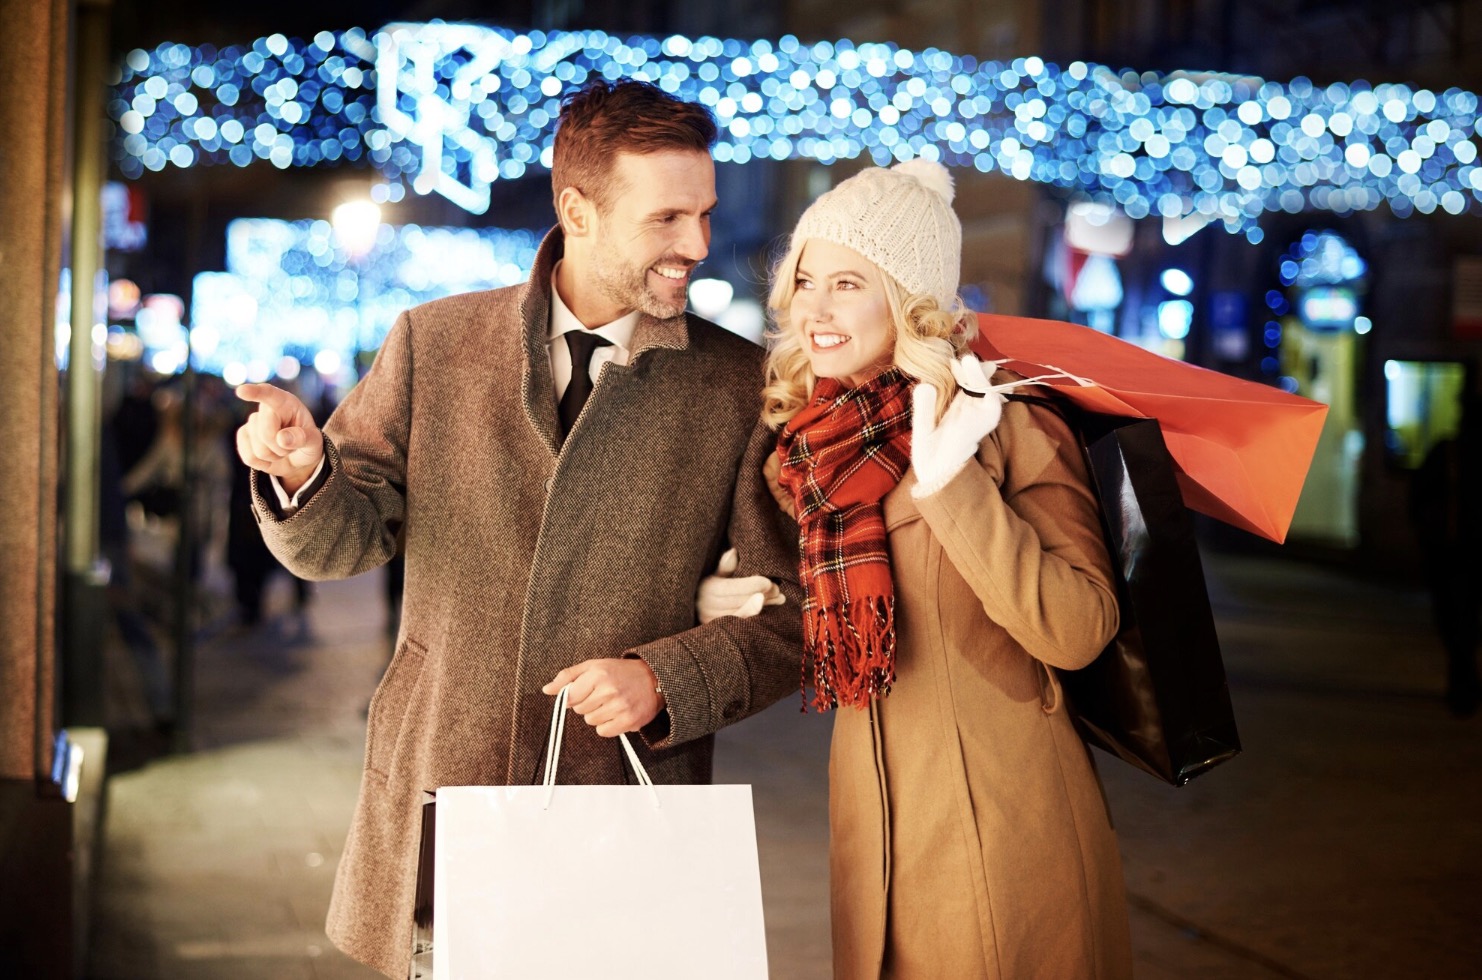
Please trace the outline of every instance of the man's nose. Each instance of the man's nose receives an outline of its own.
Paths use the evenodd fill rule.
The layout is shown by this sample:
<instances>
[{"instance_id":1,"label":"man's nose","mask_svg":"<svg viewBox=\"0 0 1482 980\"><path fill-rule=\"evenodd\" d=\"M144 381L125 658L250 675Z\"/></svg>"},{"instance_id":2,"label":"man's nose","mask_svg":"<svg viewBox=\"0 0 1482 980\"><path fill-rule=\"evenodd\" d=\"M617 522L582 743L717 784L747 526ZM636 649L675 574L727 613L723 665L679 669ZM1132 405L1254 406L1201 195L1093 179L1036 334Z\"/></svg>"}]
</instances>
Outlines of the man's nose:
<instances>
[{"instance_id":1,"label":"man's nose","mask_svg":"<svg viewBox=\"0 0 1482 980\"><path fill-rule=\"evenodd\" d=\"M708 254L710 236L707 223L700 220L684 222L684 229L679 240L675 246L675 251L685 258L695 263L702 261Z\"/></svg>"}]
</instances>

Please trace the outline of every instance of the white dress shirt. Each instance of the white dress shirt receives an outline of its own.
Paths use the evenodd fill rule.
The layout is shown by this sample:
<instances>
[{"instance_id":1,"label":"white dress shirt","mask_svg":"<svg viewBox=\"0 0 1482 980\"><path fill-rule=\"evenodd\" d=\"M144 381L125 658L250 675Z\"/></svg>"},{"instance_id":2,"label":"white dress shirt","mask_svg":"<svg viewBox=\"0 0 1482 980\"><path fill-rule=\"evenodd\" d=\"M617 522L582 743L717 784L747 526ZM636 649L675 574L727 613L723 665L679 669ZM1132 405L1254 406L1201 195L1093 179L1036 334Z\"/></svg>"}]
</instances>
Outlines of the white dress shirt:
<instances>
[{"instance_id":1,"label":"white dress shirt","mask_svg":"<svg viewBox=\"0 0 1482 980\"><path fill-rule=\"evenodd\" d=\"M594 384L604 363L611 362L618 366L626 366L630 361L632 336L638 322L639 312L635 310L607 324L589 329L567 307L555 287L556 274L560 266L558 262L552 274L549 326L547 349L550 359L556 398L558 404L571 378L572 367L570 350L565 341L557 342L557 338L571 331L588 329L611 343L607 346L599 346L593 352L590 364L590 377Z\"/></svg>"}]
</instances>

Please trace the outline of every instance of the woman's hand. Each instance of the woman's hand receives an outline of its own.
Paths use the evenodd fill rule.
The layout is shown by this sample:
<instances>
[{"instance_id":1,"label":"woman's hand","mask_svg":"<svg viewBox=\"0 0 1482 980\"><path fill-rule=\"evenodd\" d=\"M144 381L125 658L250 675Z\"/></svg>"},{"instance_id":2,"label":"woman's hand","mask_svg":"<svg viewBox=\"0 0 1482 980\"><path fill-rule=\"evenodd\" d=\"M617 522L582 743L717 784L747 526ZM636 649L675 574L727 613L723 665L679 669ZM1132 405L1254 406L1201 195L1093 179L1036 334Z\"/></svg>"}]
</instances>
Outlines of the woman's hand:
<instances>
[{"instance_id":1,"label":"woman's hand","mask_svg":"<svg viewBox=\"0 0 1482 980\"><path fill-rule=\"evenodd\" d=\"M929 384L917 384L913 391L913 424L911 461L918 483L912 490L913 498L925 497L941 489L955 477L975 454L981 441L995 429L1000 419L1005 398L992 384L990 375L975 355L968 353L952 363L953 374L960 388L940 422L936 421L937 390Z\"/></svg>"},{"instance_id":2,"label":"woman's hand","mask_svg":"<svg viewBox=\"0 0 1482 980\"><path fill-rule=\"evenodd\" d=\"M739 578L732 577L739 563L738 553L733 547L722 554L715 573L701 581L696 598L696 609L698 620L702 625L724 616L749 617L759 614L766 605L782 605L786 600L778 586L765 576L758 575Z\"/></svg>"}]
</instances>

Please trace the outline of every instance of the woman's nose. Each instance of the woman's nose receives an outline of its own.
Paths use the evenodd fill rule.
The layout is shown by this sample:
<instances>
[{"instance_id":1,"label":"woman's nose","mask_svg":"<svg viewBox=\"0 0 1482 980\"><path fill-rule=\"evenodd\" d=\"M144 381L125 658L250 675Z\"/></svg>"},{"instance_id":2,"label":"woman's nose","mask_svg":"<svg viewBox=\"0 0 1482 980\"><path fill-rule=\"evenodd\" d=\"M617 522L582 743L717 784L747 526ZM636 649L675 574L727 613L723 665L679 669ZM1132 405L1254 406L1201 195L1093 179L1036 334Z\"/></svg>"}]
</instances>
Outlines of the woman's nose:
<instances>
[{"instance_id":1,"label":"woman's nose","mask_svg":"<svg viewBox=\"0 0 1482 980\"><path fill-rule=\"evenodd\" d=\"M808 319L821 322L827 319L829 314L829 305L826 298L820 290L799 290L798 295L801 302L804 314Z\"/></svg>"}]
</instances>

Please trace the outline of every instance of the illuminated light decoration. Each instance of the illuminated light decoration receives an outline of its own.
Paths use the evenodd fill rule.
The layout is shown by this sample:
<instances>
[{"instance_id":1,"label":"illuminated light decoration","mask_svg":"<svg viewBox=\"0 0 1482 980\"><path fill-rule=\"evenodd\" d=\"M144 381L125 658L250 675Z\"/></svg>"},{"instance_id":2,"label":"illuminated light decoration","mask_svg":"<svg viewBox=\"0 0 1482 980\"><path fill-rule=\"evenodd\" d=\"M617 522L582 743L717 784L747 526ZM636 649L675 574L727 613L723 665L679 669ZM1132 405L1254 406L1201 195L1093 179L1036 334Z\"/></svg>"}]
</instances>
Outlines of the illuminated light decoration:
<instances>
[{"instance_id":1,"label":"illuminated light decoration","mask_svg":"<svg viewBox=\"0 0 1482 980\"><path fill-rule=\"evenodd\" d=\"M1367 264L1345 239L1335 231L1306 231L1281 260L1280 274L1284 285L1295 286L1300 289L1357 282L1366 278Z\"/></svg>"},{"instance_id":2,"label":"illuminated light decoration","mask_svg":"<svg viewBox=\"0 0 1482 980\"><path fill-rule=\"evenodd\" d=\"M141 289L133 280L125 278L109 280L107 292L107 308L108 318L113 321L132 318L140 308L142 297Z\"/></svg>"},{"instance_id":3,"label":"illuminated light decoration","mask_svg":"<svg viewBox=\"0 0 1482 980\"><path fill-rule=\"evenodd\" d=\"M1283 290L1273 289L1266 293L1266 305L1276 317L1292 314L1306 327L1317 332L1330 332L1352 328L1359 334L1367 333L1373 326L1369 318L1359 316L1359 299L1365 288L1368 270L1367 263L1343 236L1332 230L1307 230L1278 259L1278 277L1282 286L1293 290L1293 300L1289 300ZM1278 320L1271 320L1265 332L1265 344L1274 351L1282 344L1282 328ZM1262 372L1275 376L1281 367L1275 357L1262 360Z\"/></svg>"},{"instance_id":4,"label":"illuminated light decoration","mask_svg":"<svg viewBox=\"0 0 1482 980\"><path fill-rule=\"evenodd\" d=\"M1114 310L1122 303L1123 289L1121 277L1114 258L1103 255L1091 255L1086 258L1074 283L1069 299L1072 308L1083 312L1092 311Z\"/></svg>"},{"instance_id":5,"label":"illuminated light decoration","mask_svg":"<svg viewBox=\"0 0 1482 980\"><path fill-rule=\"evenodd\" d=\"M1194 308L1190 301L1181 299L1161 302L1157 307L1157 325L1161 336L1171 340L1183 340L1188 336L1192 323Z\"/></svg>"},{"instance_id":6,"label":"illuminated light decoration","mask_svg":"<svg viewBox=\"0 0 1482 980\"><path fill-rule=\"evenodd\" d=\"M725 280L710 278L701 278L693 281L689 290L689 301L692 308L703 317L713 320L721 315L732 302L734 295L734 287Z\"/></svg>"},{"instance_id":7,"label":"illuminated light decoration","mask_svg":"<svg viewBox=\"0 0 1482 980\"><path fill-rule=\"evenodd\" d=\"M381 222L381 208L372 200L351 200L338 205L332 212L330 222L336 240L352 258L359 258L375 247Z\"/></svg>"},{"instance_id":8,"label":"illuminated light decoration","mask_svg":"<svg viewBox=\"0 0 1482 980\"><path fill-rule=\"evenodd\" d=\"M1264 212L1363 211L1386 205L1397 215L1474 212L1482 208L1482 167L1477 166L1478 96L1454 87L1441 92L1360 81L1320 87L1301 77L1284 83L1213 73L1136 73L1077 61L1061 67L1035 57L987 62L934 49L910 51L889 44L670 37L619 37L599 32L516 32L465 25L433 23L319 34L308 42L275 36L224 49L169 44L129 53L117 69L108 111L115 128L112 156L126 178L174 167L265 161L277 167L348 163L374 166L386 175L385 200L394 202L406 192L439 193L476 213L487 208L491 183L548 167L560 97L595 76L643 78L713 109L722 134L714 153L718 162L804 158L826 163L863 156L881 165L917 157L1065 188L1135 219L1160 215L1170 242L1211 221L1259 242Z\"/></svg>"},{"instance_id":9,"label":"illuminated light decoration","mask_svg":"<svg viewBox=\"0 0 1482 980\"><path fill-rule=\"evenodd\" d=\"M1165 215L1162 219L1162 232L1164 240L1169 246L1177 246L1190 238L1213 220L1213 216L1196 213L1185 215L1179 214ZM1167 206L1176 212L1182 205L1176 195L1170 195L1171 200L1167 202Z\"/></svg>"},{"instance_id":10,"label":"illuminated light decoration","mask_svg":"<svg viewBox=\"0 0 1482 980\"><path fill-rule=\"evenodd\" d=\"M250 380L260 374L283 376L284 357L315 365L331 376L353 361L356 352L378 349L400 312L412 306L447 295L520 283L528 277L540 239L539 232L379 225L373 245L363 254L350 254L329 221L283 221L272 219L237 219L227 225L227 271L197 274L192 292L192 341L211 338L209 345L193 343L194 364L201 369Z\"/></svg>"},{"instance_id":11,"label":"illuminated light decoration","mask_svg":"<svg viewBox=\"0 0 1482 980\"><path fill-rule=\"evenodd\" d=\"M1193 292L1194 282L1187 272L1177 268L1170 268L1163 271L1160 275L1160 284L1165 291L1176 297L1187 297Z\"/></svg>"},{"instance_id":12,"label":"illuminated light decoration","mask_svg":"<svg viewBox=\"0 0 1482 980\"><path fill-rule=\"evenodd\" d=\"M119 361L138 361L143 355L145 350L143 343L136 334L129 332L118 326L108 327L107 352L108 360Z\"/></svg>"},{"instance_id":13,"label":"illuminated light decoration","mask_svg":"<svg viewBox=\"0 0 1482 980\"><path fill-rule=\"evenodd\" d=\"M1089 254L1116 257L1123 257L1131 252L1134 234L1133 223L1126 214L1114 207L1099 203L1082 201L1071 204L1067 211L1064 234L1066 243L1070 247Z\"/></svg>"},{"instance_id":14,"label":"illuminated light decoration","mask_svg":"<svg viewBox=\"0 0 1482 980\"><path fill-rule=\"evenodd\" d=\"M1299 315L1307 328L1322 331L1329 331L1352 327L1357 316L1358 301L1354 291L1350 288L1331 286L1321 286L1310 289L1304 293L1299 302Z\"/></svg>"}]
</instances>

